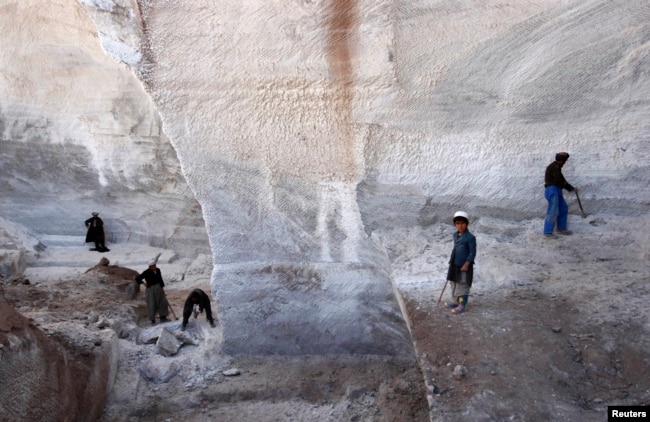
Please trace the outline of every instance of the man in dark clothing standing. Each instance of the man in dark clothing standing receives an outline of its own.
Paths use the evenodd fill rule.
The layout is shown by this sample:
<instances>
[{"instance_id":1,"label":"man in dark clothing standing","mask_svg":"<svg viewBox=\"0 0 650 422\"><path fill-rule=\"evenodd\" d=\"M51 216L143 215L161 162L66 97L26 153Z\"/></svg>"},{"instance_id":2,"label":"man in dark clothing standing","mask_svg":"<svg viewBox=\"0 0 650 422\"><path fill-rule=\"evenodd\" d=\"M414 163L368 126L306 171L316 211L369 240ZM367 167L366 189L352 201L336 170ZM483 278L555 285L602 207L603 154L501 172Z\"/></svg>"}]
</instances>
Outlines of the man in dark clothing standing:
<instances>
[{"instance_id":1,"label":"man in dark clothing standing","mask_svg":"<svg viewBox=\"0 0 650 422\"><path fill-rule=\"evenodd\" d=\"M210 304L210 299L206 293L202 290L197 288L192 291L187 298L183 310L183 320L181 330L185 330L190 316L194 312L194 318L197 318L199 313L202 313L205 308L206 313L206 317L212 327L215 327Z\"/></svg>"},{"instance_id":2,"label":"man in dark clothing standing","mask_svg":"<svg viewBox=\"0 0 650 422\"><path fill-rule=\"evenodd\" d=\"M92 212L92 217L85 221L85 225L87 229L87 233L85 241L86 243L93 242L95 243L95 249L99 252L106 252L110 250L105 246L105 236L103 226L103 222L101 218L99 218L99 212Z\"/></svg>"},{"instance_id":3,"label":"man in dark clothing standing","mask_svg":"<svg viewBox=\"0 0 650 422\"><path fill-rule=\"evenodd\" d=\"M563 166L569 158L569 154L565 152L556 153L556 159L546 168L545 177L545 196L548 202L548 206L544 226L544 235L549 238L557 238L553 233L553 230L557 224L557 232L560 234L569 235L573 233L567 229L568 213L568 206L563 196L562 190L565 189L571 192L579 190L569 184L564 177L561 170Z\"/></svg>"},{"instance_id":4,"label":"man in dark clothing standing","mask_svg":"<svg viewBox=\"0 0 650 422\"><path fill-rule=\"evenodd\" d=\"M157 261L160 253L154 260L150 261L148 269L135 277L135 281L139 284L142 284L146 282L146 295L147 313L152 325L156 324L155 316L157 312L160 317L160 321L164 322L168 321L167 317L169 307L164 290L164 283L160 269L157 268Z\"/></svg>"}]
</instances>

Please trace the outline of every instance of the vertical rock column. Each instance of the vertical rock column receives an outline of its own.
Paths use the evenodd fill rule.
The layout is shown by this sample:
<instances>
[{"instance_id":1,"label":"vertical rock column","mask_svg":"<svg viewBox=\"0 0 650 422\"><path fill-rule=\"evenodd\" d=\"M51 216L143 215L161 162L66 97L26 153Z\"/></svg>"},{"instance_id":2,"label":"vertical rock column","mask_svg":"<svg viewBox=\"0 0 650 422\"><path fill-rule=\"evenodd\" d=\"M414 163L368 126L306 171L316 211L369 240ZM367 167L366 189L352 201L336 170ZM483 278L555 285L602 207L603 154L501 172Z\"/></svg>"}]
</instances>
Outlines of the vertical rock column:
<instances>
[{"instance_id":1,"label":"vertical rock column","mask_svg":"<svg viewBox=\"0 0 650 422\"><path fill-rule=\"evenodd\" d=\"M355 122L360 94L364 91L357 78L359 42L363 20L362 5L355 1L289 2L221 1L218 8L209 1L183 2L156 1L141 5L142 28L151 72L141 72L162 117L164 129L177 150L186 177L203 208L215 263L212 285L224 334L223 348L226 352L252 354L366 353L384 355L412 356L412 345L391 284L389 262L363 231L356 198L356 185L363 177L363 141L366 130Z\"/></svg>"}]
</instances>

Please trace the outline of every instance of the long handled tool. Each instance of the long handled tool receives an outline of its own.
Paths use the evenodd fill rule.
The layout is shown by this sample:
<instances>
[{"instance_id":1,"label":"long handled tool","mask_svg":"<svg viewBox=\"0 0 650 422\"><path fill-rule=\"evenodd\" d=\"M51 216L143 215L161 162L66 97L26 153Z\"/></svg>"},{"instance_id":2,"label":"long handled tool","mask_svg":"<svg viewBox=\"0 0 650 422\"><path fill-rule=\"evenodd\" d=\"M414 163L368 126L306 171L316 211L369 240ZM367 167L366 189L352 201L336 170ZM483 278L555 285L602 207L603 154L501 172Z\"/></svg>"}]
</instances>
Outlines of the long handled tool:
<instances>
[{"instance_id":1,"label":"long handled tool","mask_svg":"<svg viewBox=\"0 0 650 422\"><path fill-rule=\"evenodd\" d=\"M586 218L587 216L587 215L584 210L582 204L577 190L575 190L576 197L581 211L582 218Z\"/></svg>"},{"instance_id":2,"label":"long handled tool","mask_svg":"<svg viewBox=\"0 0 650 422\"><path fill-rule=\"evenodd\" d=\"M176 321L177 319L178 321L178 318L175 313L173 309L169 303L168 302L168 307L172 314Z\"/></svg>"},{"instance_id":3,"label":"long handled tool","mask_svg":"<svg viewBox=\"0 0 650 422\"><path fill-rule=\"evenodd\" d=\"M441 293L437 302L437 306L439 306L440 303L449 280L447 280L444 285Z\"/></svg>"}]
</instances>

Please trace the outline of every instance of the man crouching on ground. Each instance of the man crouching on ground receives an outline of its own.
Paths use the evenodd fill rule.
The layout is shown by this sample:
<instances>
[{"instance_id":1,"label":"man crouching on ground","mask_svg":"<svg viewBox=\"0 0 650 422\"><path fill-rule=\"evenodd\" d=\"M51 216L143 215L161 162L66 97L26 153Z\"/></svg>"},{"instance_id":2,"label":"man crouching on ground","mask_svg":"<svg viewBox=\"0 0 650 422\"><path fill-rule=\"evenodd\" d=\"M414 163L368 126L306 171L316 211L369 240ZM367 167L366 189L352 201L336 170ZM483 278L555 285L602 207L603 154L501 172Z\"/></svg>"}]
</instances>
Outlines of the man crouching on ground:
<instances>
[{"instance_id":1,"label":"man crouching on ground","mask_svg":"<svg viewBox=\"0 0 650 422\"><path fill-rule=\"evenodd\" d=\"M183 320L181 329L183 332L186 328L190 316L194 311L194 318L197 318L199 313L202 313L205 308L206 313L206 317L212 327L216 327L215 326L210 303L210 299L206 293L202 290L197 288L190 293L185 302L183 310Z\"/></svg>"}]
</instances>

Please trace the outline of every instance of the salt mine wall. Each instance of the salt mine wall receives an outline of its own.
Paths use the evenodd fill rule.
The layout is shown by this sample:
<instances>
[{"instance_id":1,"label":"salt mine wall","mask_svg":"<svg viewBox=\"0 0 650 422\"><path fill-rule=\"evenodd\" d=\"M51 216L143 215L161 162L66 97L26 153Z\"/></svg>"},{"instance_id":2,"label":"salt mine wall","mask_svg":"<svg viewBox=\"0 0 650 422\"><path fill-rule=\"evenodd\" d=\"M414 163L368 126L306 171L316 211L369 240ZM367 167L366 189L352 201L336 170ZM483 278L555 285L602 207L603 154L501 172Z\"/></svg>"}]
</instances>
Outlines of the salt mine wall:
<instances>
[{"instance_id":1,"label":"salt mine wall","mask_svg":"<svg viewBox=\"0 0 650 422\"><path fill-rule=\"evenodd\" d=\"M46 234L54 207L74 213L76 221L97 206L119 215L121 238L172 243L169 233L188 252L208 238L214 264L212 284L224 330L224 350L234 353L356 353L399 354L410 342L390 280L390 264L373 230L384 227L425 225L444 220L459 207L473 214L520 220L544 215L543 169L561 149L573 156L563 171L590 210L632 215L645 215L650 199L648 99L650 52L650 7L643 1L372 1L318 0L288 1L140 1L56 0L44 6L35 1L4 1L3 28L12 28L2 39L0 110L2 121L3 216ZM59 232L73 232L72 220L59 219Z\"/></svg>"},{"instance_id":2,"label":"salt mine wall","mask_svg":"<svg viewBox=\"0 0 650 422\"><path fill-rule=\"evenodd\" d=\"M176 153L162 130L162 123L153 102L130 70L104 53L98 41L97 28L86 12L75 1L27 2L2 1L0 23L3 35L0 39L0 151L2 216L42 236L74 236L82 238L85 233L84 221L95 211L105 220L109 242L137 241L163 247L175 247L182 254L210 253L201 209L183 177Z\"/></svg>"}]
</instances>

